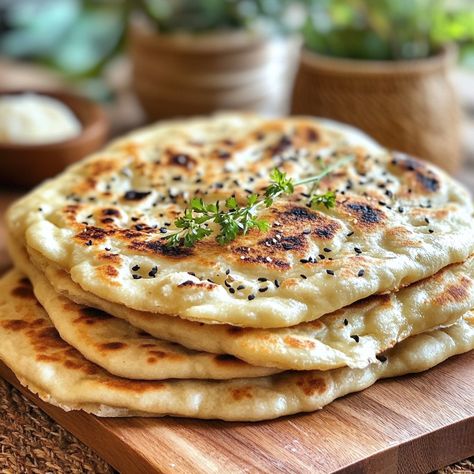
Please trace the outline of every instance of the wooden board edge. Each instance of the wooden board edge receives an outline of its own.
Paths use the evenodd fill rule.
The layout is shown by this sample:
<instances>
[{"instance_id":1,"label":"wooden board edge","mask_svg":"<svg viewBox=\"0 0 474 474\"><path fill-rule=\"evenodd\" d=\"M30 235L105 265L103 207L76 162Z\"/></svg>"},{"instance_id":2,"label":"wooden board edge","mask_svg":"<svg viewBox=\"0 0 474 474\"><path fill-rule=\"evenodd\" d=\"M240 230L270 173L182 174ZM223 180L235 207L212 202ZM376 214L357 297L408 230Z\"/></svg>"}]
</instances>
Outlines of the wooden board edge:
<instances>
[{"instance_id":1,"label":"wooden board edge","mask_svg":"<svg viewBox=\"0 0 474 474\"><path fill-rule=\"evenodd\" d=\"M131 451L123 439L105 425L100 418L82 411L73 411L67 412L60 408L43 401L38 396L22 385L14 374L4 363L0 361L0 376L13 386L55 421L89 447L98 455L118 471L130 474L142 474L146 472L152 474L161 474L161 470L156 466L154 471L150 471L150 462L135 451ZM113 443L103 443L96 440L104 440L113 437ZM123 454L132 452L131 456Z\"/></svg>"}]
</instances>

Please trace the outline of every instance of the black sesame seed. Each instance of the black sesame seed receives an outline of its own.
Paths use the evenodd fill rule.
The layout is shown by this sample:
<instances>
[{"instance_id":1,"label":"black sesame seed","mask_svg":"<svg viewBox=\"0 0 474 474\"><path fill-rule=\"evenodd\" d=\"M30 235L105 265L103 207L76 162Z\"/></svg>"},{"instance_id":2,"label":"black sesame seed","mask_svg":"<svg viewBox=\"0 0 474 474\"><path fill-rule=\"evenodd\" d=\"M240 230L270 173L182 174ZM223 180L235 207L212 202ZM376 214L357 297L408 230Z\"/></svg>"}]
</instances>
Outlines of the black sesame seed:
<instances>
[{"instance_id":1,"label":"black sesame seed","mask_svg":"<svg viewBox=\"0 0 474 474\"><path fill-rule=\"evenodd\" d=\"M362 252L363 251L359 248L358 247L354 247L354 251L358 254L361 254Z\"/></svg>"},{"instance_id":2,"label":"black sesame seed","mask_svg":"<svg viewBox=\"0 0 474 474\"><path fill-rule=\"evenodd\" d=\"M328 270L330 269L326 270L326 273L330 275L334 275L334 271L332 270Z\"/></svg>"},{"instance_id":3,"label":"black sesame seed","mask_svg":"<svg viewBox=\"0 0 474 474\"><path fill-rule=\"evenodd\" d=\"M300 259L300 263L305 264L309 262L309 260L307 259Z\"/></svg>"},{"instance_id":4,"label":"black sesame seed","mask_svg":"<svg viewBox=\"0 0 474 474\"><path fill-rule=\"evenodd\" d=\"M168 229L166 227L162 227L159 229L160 233L164 234L168 232Z\"/></svg>"},{"instance_id":5,"label":"black sesame seed","mask_svg":"<svg viewBox=\"0 0 474 474\"><path fill-rule=\"evenodd\" d=\"M158 269L155 265L150 271L148 274L150 277L154 278L156 275Z\"/></svg>"},{"instance_id":6,"label":"black sesame seed","mask_svg":"<svg viewBox=\"0 0 474 474\"><path fill-rule=\"evenodd\" d=\"M88 246L92 246L93 243L92 240L88 240L90 241L86 242L87 247Z\"/></svg>"},{"instance_id":7,"label":"black sesame seed","mask_svg":"<svg viewBox=\"0 0 474 474\"><path fill-rule=\"evenodd\" d=\"M131 275L133 276L133 279L137 280L143 278L139 275L135 274Z\"/></svg>"},{"instance_id":8,"label":"black sesame seed","mask_svg":"<svg viewBox=\"0 0 474 474\"><path fill-rule=\"evenodd\" d=\"M387 357L383 355L376 355L376 359L383 363L387 361Z\"/></svg>"},{"instance_id":9,"label":"black sesame seed","mask_svg":"<svg viewBox=\"0 0 474 474\"><path fill-rule=\"evenodd\" d=\"M232 295L233 294L235 293L235 289L231 287L230 286L229 291Z\"/></svg>"},{"instance_id":10,"label":"black sesame seed","mask_svg":"<svg viewBox=\"0 0 474 474\"><path fill-rule=\"evenodd\" d=\"M430 222L429 219L425 217L425 219L424 219L427 224L431 223Z\"/></svg>"},{"instance_id":11,"label":"black sesame seed","mask_svg":"<svg viewBox=\"0 0 474 474\"><path fill-rule=\"evenodd\" d=\"M430 234L434 232L434 230L433 229L429 229L428 231Z\"/></svg>"},{"instance_id":12,"label":"black sesame seed","mask_svg":"<svg viewBox=\"0 0 474 474\"><path fill-rule=\"evenodd\" d=\"M248 294L248 300L250 301L254 299L255 299L255 295L254 294L250 294L249 296Z\"/></svg>"},{"instance_id":13,"label":"black sesame seed","mask_svg":"<svg viewBox=\"0 0 474 474\"><path fill-rule=\"evenodd\" d=\"M403 213L404 211L405 210L401 207L399 207L398 210L399 213Z\"/></svg>"},{"instance_id":14,"label":"black sesame seed","mask_svg":"<svg viewBox=\"0 0 474 474\"><path fill-rule=\"evenodd\" d=\"M345 327L346 326L349 324L349 323L347 319L344 319L343 323Z\"/></svg>"},{"instance_id":15,"label":"black sesame seed","mask_svg":"<svg viewBox=\"0 0 474 474\"><path fill-rule=\"evenodd\" d=\"M245 288L245 286L243 285L239 285L237 288L238 291L244 290Z\"/></svg>"},{"instance_id":16,"label":"black sesame seed","mask_svg":"<svg viewBox=\"0 0 474 474\"><path fill-rule=\"evenodd\" d=\"M132 271L138 271L140 268L140 266L138 265L136 265L132 267Z\"/></svg>"},{"instance_id":17,"label":"black sesame seed","mask_svg":"<svg viewBox=\"0 0 474 474\"><path fill-rule=\"evenodd\" d=\"M105 251L109 251L112 249L109 247L105 247L104 249Z\"/></svg>"},{"instance_id":18,"label":"black sesame seed","mask_svg":"<svg viewBox=\"0 0 474 474\"><path fill-rule=\"evenodd\" d=\"M268 281L267 278L261 277L259 277L258 280L260 282L264 282Z\"/></svg>"},{"instance_id":19,"label":"black sesame seed","mask_svg":"<svg viewBox=\"0 0 474 474\"><path fill-rule=\"evenodd\" d=\"M303 274L302 274L299 276L303 279L307 279L307 276Z\"/></svg>"},{"instance_id":20,"label":"black sesame seed","mask_svg":"<svg viewBox=\"0 0 474 474\"><path fill-rule=\"evenodd\" d=\"M230 273L230 269L227 269L225 272L226 275L229 275Z\"/></svg>"},{"instance_id":21,"label":"black sesame seed","mask_svg":"<svg viewBox=\"0 0 474 474\"><path fill-rule=\"evenodd\" d=\"M326 258L324 255L320 254L319 257L322 261L323 260Z\"/></svg>"},{"instance_id":22,"label":"black sesame seed","mask_svg":"<svg viewBox=\"0 0 474 474\"><path fill-rule=\"evenodd\" d=\"M331 249L326 247L323 249L323 251L328 253L331 252Z\"/></svg>"},{"instance_id":23,"label":"black sesame seed","mask_svg":"<svg viewBox=\"0 0 474 474\"><path fill-rule=\"evenodd\" d=\"M348 237L352 236L354 233L354 231L352 231L347 234L345 235Z\"/></svg>"},{"instance_id":24,"label":"black sesame seed","mask_svg":"<svg viewBox=\"0 0 474 474\"><path fill-rule=\"evenodd\" d=\"M358 343L360 339L358 335L351 335L350 337L355 340L356 343Z\"/></svg>"},{"instance_id":25,"label":"black sesame seed","mask_svg":"<svg viewBox=\"0 0 474 474\"><path fill-rule=\"evenodd\" d=\"M358 272L357 276L360 277L364 276L365 271L366 270L362 269Z\"/></svg>"},{"instance_id":26,"label":"black sesame seed","mask_svg":"<svg viewBox=\"0 0 474 474\"><path fill-rule=\"evenodd\" d=\"M280 284L278 280L276 278L274 281L275 286L278 288L280 287Z\"/></svg>"},{"instance_id":27,"label":"black sesame seed","mask_svg":"<svg viewBox=\"0 0 474 474\"><path fill-rule=\"evenodd\" d=\"M193 272L186 272L190 275L195 276L197 275Z\"/></svg>"},{"instance_id":28,"label":"black sesame seed","mask_svg":"<svg viewBox=\"0 0 474 474\"><path fill-rule=\"evenodd\" d=\"M258 291L262 293L267 291L268 289L268 287L262 287L264 288L259 288Z\"/></svg>"},{"instance_id":29,"label":"black sesame seed","mask_svg":"<svg viewBox=\"0 0 474 474\"><path fill-rule=\"evenodd\" d=\"M227 288L230 288L231 287L230 283L226 280L225 279L224 284Z\"/></svg>"}]
</instances>

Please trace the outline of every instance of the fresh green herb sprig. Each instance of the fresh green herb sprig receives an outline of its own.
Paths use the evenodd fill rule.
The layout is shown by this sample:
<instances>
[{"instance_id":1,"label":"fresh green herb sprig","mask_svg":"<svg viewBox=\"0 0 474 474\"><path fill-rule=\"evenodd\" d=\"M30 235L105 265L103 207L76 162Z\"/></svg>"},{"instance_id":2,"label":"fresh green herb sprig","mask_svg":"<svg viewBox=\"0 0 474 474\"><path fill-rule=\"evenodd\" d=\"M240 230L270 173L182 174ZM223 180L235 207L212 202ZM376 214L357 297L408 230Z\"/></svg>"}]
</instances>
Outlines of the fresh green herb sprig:
<instances>
[{"instance_id":1,"label":"fresh green herb sprig","mask_svg":"<svg viewBox=\"0 0 474 474\"><path fill-rule=\"evenodd\" d=\"M213 230L208 226L212 222L217 224L220 229L216 236L216 241L223 246L236 239L239 234L245 235L250 229L257 228L261 231L269 230L269 223L257 217L257 212L260 207L269 208L279 196L293 194L295 187L300 185L313 184L313 191L319 182L323 178L352 160L354 156L348 156L327 167L318 174L301 180L295 181L284 172L276 168L270 173L270 183L262 195L252 194L248 197L244 206L240 206L234 196L227 198L223 204L219 201L207 204L200 198L192 198L189 206L184 212L174 223L178 231L163 238L167 241L167 246L172 247L183 245L187 247L192 247L199 241L213 234ZM312 208L316 208L322 205L329 209L335 206L336 196L334 192L330 191L323 194L312 194L309 203Z\"/></svg>"}]
</instances>

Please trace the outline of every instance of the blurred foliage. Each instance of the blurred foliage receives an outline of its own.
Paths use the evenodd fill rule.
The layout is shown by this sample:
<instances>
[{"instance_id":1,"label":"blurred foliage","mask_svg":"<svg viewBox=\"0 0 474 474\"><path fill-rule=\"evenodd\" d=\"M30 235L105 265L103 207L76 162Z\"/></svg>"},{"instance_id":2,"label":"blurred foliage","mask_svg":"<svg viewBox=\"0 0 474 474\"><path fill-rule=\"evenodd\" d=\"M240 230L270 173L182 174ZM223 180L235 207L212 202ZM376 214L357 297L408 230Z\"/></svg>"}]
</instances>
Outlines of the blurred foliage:
<instances>
[{"instance_id":1,"label":"blurred foliage","mask_svg":"<svg viewBox=\"0 0 474 474\"><path fill-rule=\"evenodd\" d=\"M184 31L201 32L223 29L249 28L257 25L273 32L288 32L295 28L294 20L295 16L291 14L294 6L304 3L293 0L165 0L139 0L139 5L156 26L159 31L164 32Z\"/></svg>"},{"instance_id":2,"label":"blurred foliage","mask_svg":"<svg viewBox=\"0 0 474 474\"><path fill-rule=\"evenodd\" d=\"M303 30L305 41L308 48L322 54L339 57L375 60L388 60L422 58L433 54L443 43L455 41L460 44L462 53L467 61L474 45L474 0L307 0L308 14Z\"/></svg>"},{"instance_id":3,"label":"blurred foliage","mask_svg":"<svg viewBox=\"0 0 474 474\"><path fill-rule=\"evenodd\" d=\"M99 72L104 64L112 57L119 48L124 36L129 7L126 2L109 0L12 0L1 5L0 14L0 53L16 58L34 60L59 70L72 77L83 77L92 76Z\"/></svg>"}]
</instances>

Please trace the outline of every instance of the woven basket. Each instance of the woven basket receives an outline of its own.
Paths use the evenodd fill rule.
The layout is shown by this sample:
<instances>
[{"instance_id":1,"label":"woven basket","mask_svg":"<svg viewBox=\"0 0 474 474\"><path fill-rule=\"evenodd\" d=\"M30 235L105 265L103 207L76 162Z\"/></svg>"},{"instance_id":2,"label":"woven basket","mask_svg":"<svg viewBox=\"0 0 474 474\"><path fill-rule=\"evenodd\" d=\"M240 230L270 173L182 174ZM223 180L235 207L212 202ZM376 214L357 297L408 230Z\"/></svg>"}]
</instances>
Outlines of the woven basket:
<instances>
[{"instance_id":1,"label":"woven basket","mask_svg":"<svg viewBox=\"0 0 474 474\"><path fill-rule=\"evenodd\" d=\"M293 94L292 113L316 115L330 118L355 125L365 131L385 146L412 154L431 161L453 173L459 169L461 159L459 133L459 107L448 74L457 54L453 47L444 47L438 55L423 60L389 61L363 61L325 57L305 50L302 54Z\"/></svg>"},{"instance_id":2,"label":"woven basket","mask_svg":"<svg viewBox=\"0 0 474 474\"><path fill-rule=\"evenodd\" d=\"M154 119L209 113L225 109L243 109L263 112L284 113L288 111L293 81L297 66L301 41L299 37L273 38L243 30L212 32L198 35L189 33L159 34L145 22L134 20L130 26L130 54L133 66L133 86L140 102L149 118Z\"/></svg>"}]
</instances>

